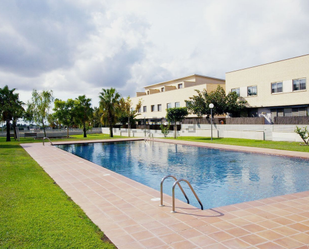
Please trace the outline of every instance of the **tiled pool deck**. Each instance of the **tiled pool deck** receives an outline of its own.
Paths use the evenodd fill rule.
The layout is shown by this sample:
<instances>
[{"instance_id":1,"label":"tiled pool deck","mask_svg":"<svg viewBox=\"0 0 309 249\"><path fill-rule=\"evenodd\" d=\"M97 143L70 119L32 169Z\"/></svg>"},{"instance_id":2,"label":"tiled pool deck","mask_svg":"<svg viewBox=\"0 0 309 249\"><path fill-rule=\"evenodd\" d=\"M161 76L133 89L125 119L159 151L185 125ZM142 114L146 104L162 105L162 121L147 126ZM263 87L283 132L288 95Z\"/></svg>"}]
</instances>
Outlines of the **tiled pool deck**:
<instances>
[{"instance_id":1,"label":"tiled pool deck","mask_svg":"<svg viewBox=\"0 0 309 249\"><path fill-rule=\"evenodd\" d=\"M159 207L159 192L88 161L52 146L48 143L35 143L33 144L22 144L24 148L54 180L85 212L92 220L118 248L205 248L209 249L232 248L309 248L309 191L217 208L202 211L198 209L180 201L176 201L176 213L171 213L171 197L164 195L165 207ZM190 142L176 141L177 143L236 150L309 158L309 153L280 151L265 149L219 145Z\"/></svg>"}]
</instances>

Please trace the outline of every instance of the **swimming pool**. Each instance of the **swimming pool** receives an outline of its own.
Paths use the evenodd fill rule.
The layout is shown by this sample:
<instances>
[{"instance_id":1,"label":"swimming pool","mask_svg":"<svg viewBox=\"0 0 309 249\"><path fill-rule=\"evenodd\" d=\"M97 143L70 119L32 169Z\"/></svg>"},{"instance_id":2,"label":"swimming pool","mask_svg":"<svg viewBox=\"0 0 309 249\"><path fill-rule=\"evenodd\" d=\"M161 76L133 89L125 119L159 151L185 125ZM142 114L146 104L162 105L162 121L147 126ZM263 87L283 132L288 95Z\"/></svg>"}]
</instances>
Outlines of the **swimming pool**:
<instances>
[{"instance_id":1,"label":"swimming pool","mask_svg":"<svg viewBox=\"0 0 309 249\"><path fill-rule=\"evenodd\" d=\"M159 190L161 180L165 175L171 174L177 177L187 179L192 185L202 202L205 209L239 203L309 190L309 161L294 158L273 156L205 148L192 146L163 143L146 143L142 141L133 141L129 142L99 143L64 145L58 145L58 147L132 179L155 189ZM186 185L182 184L193 206L200 207ZM164 192L171 195L172 179L167 179L164 185ZM175 194L178 199L185 200L178 187Z\"/></svg>"}]
</instances>

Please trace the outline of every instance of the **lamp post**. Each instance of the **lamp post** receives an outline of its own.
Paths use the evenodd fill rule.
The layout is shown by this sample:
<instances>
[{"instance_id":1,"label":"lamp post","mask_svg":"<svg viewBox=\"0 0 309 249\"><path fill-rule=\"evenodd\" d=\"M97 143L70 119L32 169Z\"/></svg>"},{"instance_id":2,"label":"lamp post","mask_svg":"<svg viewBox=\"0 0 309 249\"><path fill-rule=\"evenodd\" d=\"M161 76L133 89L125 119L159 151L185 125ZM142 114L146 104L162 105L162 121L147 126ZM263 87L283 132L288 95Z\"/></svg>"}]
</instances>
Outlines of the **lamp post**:
<instances>
[{"instance_id":1,"label":"lamp post","mask_svg":"<svg viewBox=\"0 0 309 249\"><path fill-rule=\"evenodd\" d=\"M211 111L211 140L213 140L213 128L212 125L213 127L212 115L212 111L214 107L214 105L215 104L211 103L210 102L209 107Z\"/></svg>"},{"instance_id":2,"label":"lamp post","mask_svg":"<svg viewBox=\"0 0 309 249\"><path fill-rule=\"evenodd\" d=\"M128 116L128 137L130 137L130 116Z\"/></svg>"},{"instance_id":3,"label":"lamp post","mask_svg":"<svg viewBox=\"0 0 309 249\"><path fill-rule=\"evenodd\" d=\"M146 115L144 115L144 135L146 138Z\"/></svg>"}]
</instances>

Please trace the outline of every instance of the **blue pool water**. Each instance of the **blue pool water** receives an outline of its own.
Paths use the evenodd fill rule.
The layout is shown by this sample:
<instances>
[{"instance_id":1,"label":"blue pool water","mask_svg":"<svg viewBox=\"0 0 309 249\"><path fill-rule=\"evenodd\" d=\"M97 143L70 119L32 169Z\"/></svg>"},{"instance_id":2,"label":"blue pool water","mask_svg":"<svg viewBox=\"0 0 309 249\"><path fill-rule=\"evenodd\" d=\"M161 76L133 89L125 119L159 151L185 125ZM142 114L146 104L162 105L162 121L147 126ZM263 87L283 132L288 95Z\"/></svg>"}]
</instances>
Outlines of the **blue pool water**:
<instances>
[{"instance_id":1,"label":"blue pool water","mask_svg":"<svg viewBox=\"0 0 309 249\"><path fill-rule=\"evenodd\" d=\"M164 143L146 143L142 141L135 141L131 142L100 143L65 145L58 145L58 147L125 176L159 191L161 179L166 175L171 174L177 177L187 179L192 185L203 204L205 209L239 203L309 190L309 161L300 159L230 151ZM192 205L200 207L184 181L182 185L189 198ZM166 179L164 186L164 192L171 195L173 179ZM186 201L181 192L176 186L176 198Z\"/></svg>"}]
</instances>

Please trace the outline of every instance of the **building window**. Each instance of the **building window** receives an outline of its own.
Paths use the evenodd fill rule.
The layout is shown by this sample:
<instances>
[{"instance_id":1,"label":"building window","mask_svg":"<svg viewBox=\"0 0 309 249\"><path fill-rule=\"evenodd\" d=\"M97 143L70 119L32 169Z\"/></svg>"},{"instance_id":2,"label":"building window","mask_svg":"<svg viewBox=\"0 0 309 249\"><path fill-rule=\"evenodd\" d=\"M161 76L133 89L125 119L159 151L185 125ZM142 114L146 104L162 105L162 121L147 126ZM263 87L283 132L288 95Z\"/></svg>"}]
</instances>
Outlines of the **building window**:
<instances>
[{"instance_id":1,"label":"building window","mask_svg":"<svg viewBox=\"0 0 309 249\"><path fill-rule=\"evenodd\" d=\"M302 90L306 90L306 79L302 78L304 79L297 79L293 80L293 91Z\"/></svg>"},{"instance_id":2,"label":"building window","mask_svg":"<svg viewBox=\"0 0 309 249\"><path fill-rule=\"evenodd\" d=\"M155 109L155 105L151 105L151 112L155 112L156 110Z\"/></svg>"},{"instance_id":3,"label":"building window","mask_svg":"<svg viewBox=\"0 0 309 249\"><path fill-rule=\"evenodd\" d=\"M149 91L147 91L147 95L149 95Z\"/></svg>"},{"instance_id":4,"label":"building window","mask_svg":"<svg viewBox=\"0 0 309 249\"><path fill-rule=\"evenodd\" d=\"M157 110L160 111L162 111L162 105L160 104L157 105Z\"/></svg>"},{"instance_id":5,"label":"building window","mask_svg":"<svg viewBox=\"0 0 309 249\"><path fill-rule=\"evenodd\" d=\"M247 89L247 95L249 96L253 96L257 95L257 86L249 86Z\"/></svg>"},{"instance_id":6,"label":"building window","mask_svg":"<svg viewBox=\"0 0 309 249\"><path fill-rule=\"evenodd\" d=\"M178 89L182 89L183 88L183 84L181 83L179 84L178 85Z\"/></svg>"},{"instance_id":7,"label":"building window","mask_svg":"<svg viewBox=\"0 0 309 249\"><path fill-rule=\"evenodd\" d=\"M240 88L234 88L230 90L232 91L230 92L236 92L237 95L240 96Z\"/></svg>"},{"instance_id":8,"label":"building window","mask_svg":"<svg viewBox=\"0 0 309 249\"><path fill-rule=\"evenodd\" d=\"M175 107L180 107L180 102L175 102Z\"/></svg>"},{"instance_id":9,"label":"building window","mask_svg":"<svg viewBox=\"0 0 309 249\"><path fill-rule=\"evenodd\" d=\"M164 92L165 90L165 88L163 86L161 89L161 92Z\"/></svg>"},{"instance_id":10,"label":"building window","mask_svg":"<svg viewBox=\"0 0 309 249\"><path fill-rule=\"evenodd\" d=\"M143 112L147 112L147 106L143 106Z\"/></svg>"},{"instance_id":11,"label":"building window","mask_svg":"<svg viewBox=\"0 0 309 249\"><path fill-rule=\"evenodd\" d=\"M138 111L138 113L141 113L141 108L139 108Z\"/></svg>"},{"instance_id":12,"label":"building window","mask_svg":"<svg viewBox=\"0 0 309 249\"><path fill-rule=\"evenodd\" d=\"M167 103L167 109L172 108L172 104L171 103Z\"/></svg>"},{"instance_id":13,"label":"building window","mask_svg":"<svg viewBox=\"0 0 309 249\"><path fill-rule=\"evenodd\" d=\"M271 93L278 93L283 91L283 83L281 82L275 82L277 83L272 83L271 86Z\"/></svg>"},{"instance_id":14,"label":"building window","mask_svg":"<svg viewBox=\"0 0 309 249\"><path fill-rule=\"evenodd\" d=\"M307 109L304 107L300 107L296 108L292 108L292 116L307 116Z\"/></svg>"}]
</instances>

